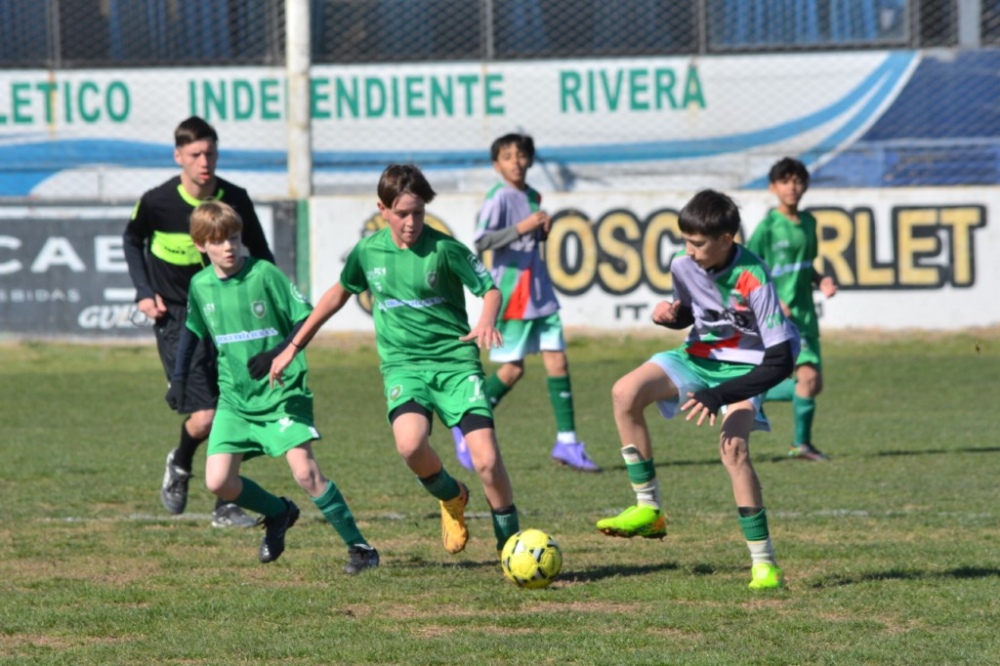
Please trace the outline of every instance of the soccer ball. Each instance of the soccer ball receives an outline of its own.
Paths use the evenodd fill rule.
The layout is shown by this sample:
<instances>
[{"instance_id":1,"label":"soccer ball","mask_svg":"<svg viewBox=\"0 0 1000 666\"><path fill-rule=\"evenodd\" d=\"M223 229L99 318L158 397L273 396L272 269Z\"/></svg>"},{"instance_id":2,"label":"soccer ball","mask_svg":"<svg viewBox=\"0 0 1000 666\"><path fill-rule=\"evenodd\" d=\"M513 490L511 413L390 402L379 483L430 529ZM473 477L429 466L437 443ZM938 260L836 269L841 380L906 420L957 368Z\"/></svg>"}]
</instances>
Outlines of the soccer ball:
<instances>
[{"instance_id":1,"label":"soccer ball","mask_svg":"<svg viewBox=\"0 0 1000 666\"><path fill-rule=\"evenodd\" d=\"M501 553L501 564L505 577L520 587L532 589L539 589L549 586L561 570L562 562L562 555L559 545L552 537L538 529L525 529L511 536L506 543Z\"/></svg>"}]
</instances>

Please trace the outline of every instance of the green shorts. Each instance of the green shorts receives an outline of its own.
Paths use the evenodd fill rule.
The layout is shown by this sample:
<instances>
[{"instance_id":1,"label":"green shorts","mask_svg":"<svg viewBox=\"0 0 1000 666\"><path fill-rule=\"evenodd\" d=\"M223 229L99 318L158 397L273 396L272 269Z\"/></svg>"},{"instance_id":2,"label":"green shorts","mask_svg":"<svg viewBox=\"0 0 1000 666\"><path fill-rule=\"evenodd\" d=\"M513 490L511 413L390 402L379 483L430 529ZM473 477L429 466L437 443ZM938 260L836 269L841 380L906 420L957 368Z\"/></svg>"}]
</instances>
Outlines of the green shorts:
<instances>
[{"instance_id":1,"label":"green shorts","mask_svg":"<svg viewBox=\"0 0 1000 666\"><path fill-rule=\"evenodd\" d=\"M704 388L712 388L724 382L744 375L753 369L752 365L705 359L692 356L683 349L677 349L659 353L651 357L648 362L657 365L663 370L678 389L678 397L671 400L656 401L662 416L668 419L673 418L681 407L689 398L689 393L694 393ZM755 421L751 430L770 431L769 422L762 410L763 394L749 399L755 411ZM726 406L722 406L722 414L726 412Z\"/></svg>"},{"instance_id":2,"label":"green shorts","mask_svg":"<svg viewBox=\"0 0 1000 666\"><path fill-rule=\"evenodd\" d=\"M493 362L502 363L523 360L527 355L536 354L542 351L564 351L566 347L561 320L558 311L548 316L525 320L502 320L496 325L504 340L504 345L490 350L489 360Z\"/></svg>"},{"instance_id":3,"label":"green shorts","mask_svg":"<svg viewBox=\"0 0 1000 666\"><path fill-rule=\"evenodd\" d=\"M795 363L796 367L803 365L811 365L816 366L817 370L821 369L821 349L819 335L812 336L804 334L800 336L801 344L801 348Z\"/></svg>"},{"instance_id":4,"label":"green shorts","mask_svg":"<svg viewBox=\"0 0 1000 666\"><path fill-rule=\"evenodd\" d=\"M485 378L481 365L477 363L468 363L461 366L393 368L384 372L384 387L387 404L387 416L400 405L413 401L436 413L444 424L450 428L456 425L467 412L492 417L492 410L483 388Z\"/></svg>"},{"instance_id":5,"label":"green shorts","mask_svg":"<svg viewBox=\"0 0 1000 666\"><path fill-rule=\"evenodd\" d=\"M273 458L282 456L290 449L321 437L312 420L303 416L276 415L274 419L264 420L248 419L234 412L221 409L216 412L212 426L208 444L207 456L222 453L243 454L245 459L266 455Z\"/></svg>"}]
</instances>

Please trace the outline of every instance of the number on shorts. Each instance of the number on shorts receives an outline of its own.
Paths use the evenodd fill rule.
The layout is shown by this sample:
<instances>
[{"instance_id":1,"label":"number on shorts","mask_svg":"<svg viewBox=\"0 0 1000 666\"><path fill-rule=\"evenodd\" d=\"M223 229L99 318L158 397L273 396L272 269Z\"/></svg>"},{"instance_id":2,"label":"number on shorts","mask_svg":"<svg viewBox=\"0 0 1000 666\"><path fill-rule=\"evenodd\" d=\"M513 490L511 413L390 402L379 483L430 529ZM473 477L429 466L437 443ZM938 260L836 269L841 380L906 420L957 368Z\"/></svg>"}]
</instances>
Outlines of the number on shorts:
<instances>
[{"instance_id":1,"label":"number on shorts","mask_svg":"<svg viewBox=\"0 0 1000 666\"><path fill-rule=\"evenodd\" d=\"M483 382L481 377L477 375L467 377L467 380L474 384L474 393L472 397L470 397L469 402L477 402L481 401L483 397L482 388Z\"/></svg>"}]
</instances>

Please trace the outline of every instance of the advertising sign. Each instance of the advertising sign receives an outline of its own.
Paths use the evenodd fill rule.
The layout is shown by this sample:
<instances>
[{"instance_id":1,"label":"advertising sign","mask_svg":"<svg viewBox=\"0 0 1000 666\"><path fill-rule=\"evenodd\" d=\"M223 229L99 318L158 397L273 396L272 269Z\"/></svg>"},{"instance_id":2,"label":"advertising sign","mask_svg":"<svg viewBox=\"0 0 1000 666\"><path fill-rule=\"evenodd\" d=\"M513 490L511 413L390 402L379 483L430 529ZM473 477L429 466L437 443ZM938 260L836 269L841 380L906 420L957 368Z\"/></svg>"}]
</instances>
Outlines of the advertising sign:
<instances>
[{"instance_id":1,"label":"advertising sign","mask_svg":"<svg viewBox=\"0 0 1000 666\"><path fill-rule=\"evenodd\" d=\"M133 205L33 205L0 205L0 333L27 334L36 337L102 338L151 336L150 323L134 306L135 293L124 258L122 232L132 212ZM294 276L295 219L293 203L256 204L257 213L279 265Z\"/></svg>"},{"instance_id":2,"label":"advertising sign","mask_svg":"<svg viewBox=\"0 0 1000 666\"><path fill-rule=\"evenodd\" d=\"M501 133L524 130L533 134L547 165L545 188L553 190L600 190L703 186L738 187L760 179L777 156L801 155L813 169L849 146L886 112L920 63L920 54L912 51L862 51L850 53L692 57L685 56L476 63L472 62L312 66L309 99L316 190L369 183L389 161L413 161L438 171L442 190L476 189L489 172L488 145ZM283 70L264 66L200 69L10 70L0 73L0 153L3 163L22 165L0 179L0 196L120 199L138 198L142 185L173 175L171 129L189 115L200 115L216 126L221 136L221 168L259 197L287 197L288 93Z\"/></svg>"},{"instance_id":3,"label":"advertising sign","mask_svg":"<svg viewBox=\"0 0 1000 666\"><path fill-rule=\"evenodd\" d=\"M989 260L989 250L1000 246L1000 226L995 218L1000 207L1000 187L867 190L816 190L806 194L806 207L817 217L820 239L817 269L833 276L841 289L833 299L816 301L824 328L949 329L1000 324L1000 308L990 307L992 294L1000 289L1000 263ZM653 306L660 300L672 298L671 257L684 248L676 217L694 191L658 193L640 192L605 194L546 194L541 205L555 220L545 247L548 266L562 305L561 314L565 325L612 330L648 326ZM311 205L311 287L314 300L338 279L345 255L358 239L384 225L375 208L375 196L316 198ZM427 208L428 223L448 231L471 247L480 196L441 195ZM748 236L774 203L768 192L740 191L732 194L741 208L744 235ZM326 330L370 330L371 323L362 300L355 300L326 325ZM479 313L478 299L468 295L471 312Z\"/></svg>"}]
</instances>

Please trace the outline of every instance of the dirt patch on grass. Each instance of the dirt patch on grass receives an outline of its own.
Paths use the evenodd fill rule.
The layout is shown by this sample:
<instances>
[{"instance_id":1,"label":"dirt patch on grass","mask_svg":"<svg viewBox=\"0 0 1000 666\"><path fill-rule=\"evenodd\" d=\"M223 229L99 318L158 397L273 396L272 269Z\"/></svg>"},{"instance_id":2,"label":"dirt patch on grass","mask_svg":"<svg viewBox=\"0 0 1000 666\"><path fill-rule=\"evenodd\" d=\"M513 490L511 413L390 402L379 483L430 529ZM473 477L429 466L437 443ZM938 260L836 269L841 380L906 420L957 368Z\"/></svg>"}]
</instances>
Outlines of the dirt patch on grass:
<instances>
[{"instance_id":1,"label":"dirt patch on grass","mask_svg":"<svg viewBox=\"0 0 1000 666\"><path fill-rule=\"evenodd\" d=\"M18 634L8 635L0 634L0 656L7 655L10 651L17 652L22 652L29 648L46 648L54 650L62 650L97 645L112 645L122 643L125 639L115 637L73 636L60 636L29 634Z\"/></svg>"}]
</instances>

